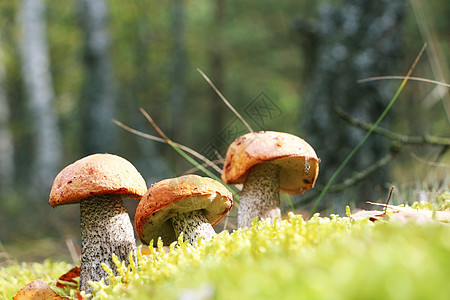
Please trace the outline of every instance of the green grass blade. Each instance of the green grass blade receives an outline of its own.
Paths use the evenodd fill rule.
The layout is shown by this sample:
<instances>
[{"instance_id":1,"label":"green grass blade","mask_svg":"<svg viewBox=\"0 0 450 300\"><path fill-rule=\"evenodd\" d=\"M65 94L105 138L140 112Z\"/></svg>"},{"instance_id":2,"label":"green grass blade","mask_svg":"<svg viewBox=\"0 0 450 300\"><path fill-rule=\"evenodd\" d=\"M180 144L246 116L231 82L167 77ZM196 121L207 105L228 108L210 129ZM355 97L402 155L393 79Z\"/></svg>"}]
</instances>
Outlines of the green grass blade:
<instances>
[{"instance_id":1,"label":"green grass blade","mask_svg":"<svg viewBox=\"0 0 450 300\"><path fill-rule=\"evenodd\" d=\"M286 199L289 205L291 210L294 211L295 211L295 208L293 203L289 194L285 193L284 194Z\"/></svg>"},{"instance_id":2,"label":"green grass blade","mask_svg":"<svg viewBox=\"0 0 450 300\"><path fill-rule=\"evenodd\" d=\"M425 44L414 62L408 73L405 77L400 86L391 100L387 106L381 114L377 120L362 139L348 155L340 165L331 177L323 189L314 203L310 213L309 218L313 216L318 205L327 192L331 185L350 160L359 149L364 143L387 114L397 99L407 82L414 68L426 47L426 44Z\"/></svg>"}]
</instances>

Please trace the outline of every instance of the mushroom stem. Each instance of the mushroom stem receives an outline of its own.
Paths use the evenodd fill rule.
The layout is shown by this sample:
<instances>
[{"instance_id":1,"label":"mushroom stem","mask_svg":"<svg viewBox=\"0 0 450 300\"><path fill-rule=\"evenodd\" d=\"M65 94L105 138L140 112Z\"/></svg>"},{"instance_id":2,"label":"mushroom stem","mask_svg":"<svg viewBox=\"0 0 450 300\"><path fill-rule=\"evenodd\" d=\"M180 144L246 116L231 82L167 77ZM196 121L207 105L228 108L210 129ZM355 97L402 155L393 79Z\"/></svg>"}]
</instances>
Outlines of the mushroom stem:
<instances>
[{"instance_id":1,"label":"mushroom stem","mask_svg":"<svg viewBox=\"0 0 450 300\"><path fill-rule=\"evenodd\" d=\"M122 200L121 196L117 195L107 195L105 196L99 196L83 199L80 202L81 242L82 246L81 255L80 290L91 294L92 290L87 281L98 281L107 276L107 273L102 268L101 263L108 265L112 270L116 270L112 257L113 252L117 256L120 261L128 262L128 257L131 251L135 255L136 245L133 228L128 214Z\"/></svg>"},{"instance_id":2,"label":"mushroom stem","mask_svg":"<svg viewBox=\"0 0 450 300\"><path fill-rule=\"evenodd\" d=\"M203 237L203 240L208 241L216 234L212 226L208 220L204 215L202 211L197 210L186 213L179 213L175 216L171 218L171 220L176 236L179 236L182 231L184 241L189 241L193 246L197 241L200 236Z\"/></svg>"},{"instance_id":3,"label":"mushroom stem","mask_svg":"<svg viewBox=\"0 0 450 300\"><path fill-rule=\"evenodd\" d=\"M260 219L268 219L272 222L276 217L281 218L279 188L280 190L280 167L277 165L269 163L263 163L252 167L248 174L242 190L240 194L240 199L237 218L238 223L238 227L251 227L253 218L257 217Z\"/></svg>"}]
</instances>

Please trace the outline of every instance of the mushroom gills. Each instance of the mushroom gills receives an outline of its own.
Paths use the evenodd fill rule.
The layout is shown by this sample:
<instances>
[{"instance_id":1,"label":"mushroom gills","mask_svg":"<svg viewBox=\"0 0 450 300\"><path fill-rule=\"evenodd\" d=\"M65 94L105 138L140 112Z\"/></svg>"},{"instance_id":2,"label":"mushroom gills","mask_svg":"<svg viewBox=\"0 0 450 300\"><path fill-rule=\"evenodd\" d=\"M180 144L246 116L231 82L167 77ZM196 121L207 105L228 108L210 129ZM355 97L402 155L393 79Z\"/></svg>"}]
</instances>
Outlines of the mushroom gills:
<instances>
[{"instance_id":1,"label":"mushroom gills","mask_svg":"<svg viewBox=\"0 0 450 300\"><path fill-rule=\"evenodd\" d=\"M175 232L176 236L179 236L182 231L183 234L183 240L187 241L193 245L195 244L200 236L206 241L210 240L216 234L212 226L201 210L197 210L189 212L183 213L179 213L171 218L172 225Z\"/></svg>"},{"instance_id":2,"label":"mushroom gills","mask_svg":"<svg viewBox=\"0 0 450 300\"><path fill-rule=\"evenodd\" d=\"M259 219L269 219L272 223L277 218L281 218L280 203L280 197L279 193L280 187L280 166L272 163L262 163L251 168L247 176L240 195L240 201L238 209L238 227L251 227L253 219L256 217Z\"/></svg>"},{"instance_id":3,"label":"mushroom gills","mask_svg":"<svg viewBox=\"0 0 450 300\"><path fill-rule=\"evenodd\" d=\"M118 257L119 261L123 261L128 262L128 257L131 251L135 257L136 246L133 228L129 217L120 195L108 195L88 198L80 201L81 236L82 248L80 283L80 290L88 292L91 292L91 288L87 281L98 281L107 276L107 273L102 268L101 263L108 265L111 269L115 271L115 265L111 258L113 253Z\"/></svg>"}]
</instances>

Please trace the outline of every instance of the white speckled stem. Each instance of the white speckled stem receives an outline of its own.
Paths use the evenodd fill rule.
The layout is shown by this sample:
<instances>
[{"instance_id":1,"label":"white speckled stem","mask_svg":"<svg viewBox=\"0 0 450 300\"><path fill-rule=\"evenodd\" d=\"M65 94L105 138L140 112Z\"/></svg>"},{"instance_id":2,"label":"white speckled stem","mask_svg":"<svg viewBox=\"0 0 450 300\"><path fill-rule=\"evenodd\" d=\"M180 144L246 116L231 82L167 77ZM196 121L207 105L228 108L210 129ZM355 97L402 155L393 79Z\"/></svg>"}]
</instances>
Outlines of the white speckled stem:
<instances>
[{"instance_id":1,"label":"white speckled stem","mask_svg":"<svg viewBox=\"0 0 450 300\"><path fill-rule=\"evenodd\" d=\"M280 168L278 165L267 163L263 163L252 167L252 168L247 176L246 181L240 194L240 198L237 217L238 227L251 227L253 219L256 217L259 219L269 219L272 223L276 217L281 218L279 189L280 187Z\"/></svg>"},{"instance_id":2,"label":"white speckled stem","mask_svg":"<svg viewBox=\"0 0 450 300\"><path fill-rule=\"evenodd\" d=\"M80 291L92 292L92 287L86 282L91 281L98 281L108 275L101 266L102 262L109 266L112 270L117 270L112 260L113 253L122 261L128 262L128 258L131 251L135 256L136 246L133 228L128 214L120 196L116 195L108 195L106 196L94 197L81 200L80 207L82 255L81 260Z\"/></svg>"},{"instance_id":3,"label":"white speckled stem","mask_svg":"<svg viewBox=\"0 0 450 300\"><path fill-rule=\"evenodd\" d=\"M176 235L179 236L182 231L183 233L183 240L189 242L193 245L195 244L200 236L202 236L204 241L208 241L216 234L212 226L206 217L204 216L202 211L197 211L186 213L181 213L171 218L171 221Z\"/></svg>"}]
</instances>

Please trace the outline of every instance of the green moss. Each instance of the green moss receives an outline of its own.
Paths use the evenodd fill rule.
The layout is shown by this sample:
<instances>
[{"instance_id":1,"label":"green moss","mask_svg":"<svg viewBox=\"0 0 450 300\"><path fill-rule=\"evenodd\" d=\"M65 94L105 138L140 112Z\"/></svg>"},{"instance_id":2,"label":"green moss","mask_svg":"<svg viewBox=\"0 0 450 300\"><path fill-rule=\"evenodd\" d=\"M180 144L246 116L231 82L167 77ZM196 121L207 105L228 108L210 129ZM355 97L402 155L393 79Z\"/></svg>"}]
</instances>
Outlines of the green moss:
<instances>
[{"instance_id":1,"label":"green moss","mask_svg":"<svg viewBox=\"0 0 450 300\"><path fill-rule=\"evenodd\" d=\"M21 288L35 279L40 279L48 283L53 288L55 288L57 279L72 268L73 266L64 262L54 262L47 260L42 263L14 263L8 266L0 268L0 299L12 299Z\"/></svg>"},{"instance_id":2,"label":"green moss","mask_svg":"<svg viewBox=\"0 0 450 300\"><path fill-rule=\"evenodd\" d=\"M231 233L223 232L207 243L200 242L194 247L180 240L166 249L159 240L159 247L151 250L151 255L138 254L138 267L132 263L128 266L117 261L119 276L113 276L111 270L109 278L112 283L107 287L103 282L93 283L95 299L327 299L448 299L450 292L448 281L450 277L450 226L433 221L425 224L386 222L354 221L347 217L334 216L323 218L316 215L307 222L297 215L290 214L288 220L272 225L256 221L250 229L240 229ZM25 284L38 276L50 283L70 268L68 264L47 262L42 265L15 265L2 269L0 279L3 296L9 297ZM5 278L20 278L18 282L11 284Z\"/></svg>"},{"instance_id":3,"label":"green moss","mask_svg":"<svg viewBox=\"0 0 450 300\"><path fill-rule=\"evenodd\" d=\"M450 227L442 224L432 223L426 225L389 223L372 223L366 220L356 221L335 216L328 218L315 217L306 223L298 216L290 215L290 219L274 226L259 222L248 230L238 230L232 233L222 232L213 241L193 247L184 243L170 245L173 250L166 254L161 249L151 255L139 257L139 272L130 271L126 276L115 276L113 285L96 284L96 299L103 299L108 295L113 298L128 299L180 299L184 297L199 299L348 299L446 299L450 294L450 288L447 281L450 275ZM123 268L123 274L128 272Z\"/></svg>"},{"instance_id":4,"label":"green moss","mask_svg":"<svg viewBox=\"0 0 450 300\"><path fill-rule=\"evenodd\" d=\"M414 202L411 206L411 207L416 209L433 210L437 211L445 209L449 209L450 203L450 192L446 191L436 196L434 200L433 201L421 202Z\"/></svg>"}]
</instances>

